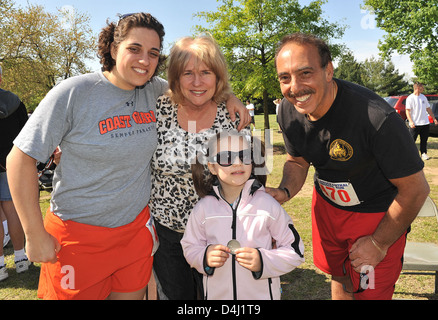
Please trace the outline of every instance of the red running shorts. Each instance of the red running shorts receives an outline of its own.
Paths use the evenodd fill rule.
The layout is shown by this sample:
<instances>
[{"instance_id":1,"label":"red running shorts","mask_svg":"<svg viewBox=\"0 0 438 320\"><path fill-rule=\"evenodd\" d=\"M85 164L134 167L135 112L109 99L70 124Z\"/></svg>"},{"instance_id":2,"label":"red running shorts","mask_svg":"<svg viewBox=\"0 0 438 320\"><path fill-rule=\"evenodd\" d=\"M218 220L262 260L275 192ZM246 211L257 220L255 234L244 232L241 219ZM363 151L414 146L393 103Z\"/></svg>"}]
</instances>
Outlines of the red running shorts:
<instances>
[{"instance_id":1,"label":"red running shorts","mask_svg":"<svg viewBox=\"0 0 438 320\"><path fill-rule=\"evenodd\" d=\"M107 298L111 292L125 293L138 291L147 286L151 275L153 258L152 254L154 239L146 224L151 220L149 210L147 206L137 217L134 221L127 225L115 228L108 228L83 224L71 221L63 221L51 212L47 212L44 223L46 230L58 240L61 245L61 249L57 256L59 260L55 263L42 263L38 291L38 298L52 300L102 300Z\"/></svg>"},{"instance_id":2,"label":"red running shorts","mask_svg":"<svg viewBox=\"0 0 438 320\"><path fill-rule=\"evenodd\" d=\"M336 208L329 203L321 196L314 189L312 203L312 231L314 264L322 271L333 276L341 277L349 274L356 292L360 290L361 275L352 269L349 258L349 251L357 239L373 234L386 212L376 213L360 213L347 211ZM369 275L369 282L368 289L354 295L355 299L360 300L388 300L392 299L395 284L401 272L403 255L406 242L406 235L403 235L389 248L386 256Z\"/></svg>"}]
</instances>

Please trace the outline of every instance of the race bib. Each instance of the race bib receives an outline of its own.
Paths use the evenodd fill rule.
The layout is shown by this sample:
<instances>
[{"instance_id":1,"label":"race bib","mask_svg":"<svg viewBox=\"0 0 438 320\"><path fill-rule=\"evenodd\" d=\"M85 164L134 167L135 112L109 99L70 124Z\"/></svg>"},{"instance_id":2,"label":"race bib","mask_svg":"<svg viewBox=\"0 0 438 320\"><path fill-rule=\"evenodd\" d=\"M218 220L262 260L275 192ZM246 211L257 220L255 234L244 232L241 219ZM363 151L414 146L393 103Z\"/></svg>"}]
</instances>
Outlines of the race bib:
<instances>
[{"instance_id":1,"label":"race bib","mask_svg":"<svg viewBox=\"0 0 438 320\"><path fill-rule=\"evenodd\" d=\"M154 221L153 217L151 216L148 221L147 220L146 226L151 234L153 241L153 247L152 251L151 256L153 256L157 250L159 246L159 241L157 233L155 228Z\"/></svg>"},{"instance_id":2,"label":"race bib","mask_svg":"<svg viewBox=\"0 0 438 320\"><path fill-rule=\"evenodd\" d=\"M326 181L319 179L317 179L320 187L323 192L326 196L328 198L334 203L340 206L354 206L360 204L359 200L352 184L348 182L339 182L335 183Z\"/></svg>"}]
</instances>

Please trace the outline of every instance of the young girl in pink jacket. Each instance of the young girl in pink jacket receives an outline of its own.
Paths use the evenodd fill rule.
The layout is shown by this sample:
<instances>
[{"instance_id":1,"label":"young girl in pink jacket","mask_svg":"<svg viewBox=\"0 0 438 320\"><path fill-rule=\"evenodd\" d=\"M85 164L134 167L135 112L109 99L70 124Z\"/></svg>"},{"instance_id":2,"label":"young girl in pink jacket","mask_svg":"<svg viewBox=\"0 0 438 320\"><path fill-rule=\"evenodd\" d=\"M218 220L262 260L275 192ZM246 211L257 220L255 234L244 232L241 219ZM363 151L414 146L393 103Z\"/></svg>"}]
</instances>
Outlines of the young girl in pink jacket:
<instances>
[{"instance_id":1,"label":"young girl in pink jacket","mask_svg":"<svg viewBox=\"0 0 438 320\"><path fill-rule=\"evenodd\" d=\"M184 235L181 242L187 262L203 274L203 282L205 299L216 300L226 300L281 299L280 276L289 272L304 262L304 245L289 216L277 201L265 192L266 175L261 162L264 156L261 150L255 151L261 143L252 143L252 138L235 132L222 132L210 141L207 148L208 174L199 160L192 168L195 187L201 199L191 213Z\"/></svg>"}]
</instances>

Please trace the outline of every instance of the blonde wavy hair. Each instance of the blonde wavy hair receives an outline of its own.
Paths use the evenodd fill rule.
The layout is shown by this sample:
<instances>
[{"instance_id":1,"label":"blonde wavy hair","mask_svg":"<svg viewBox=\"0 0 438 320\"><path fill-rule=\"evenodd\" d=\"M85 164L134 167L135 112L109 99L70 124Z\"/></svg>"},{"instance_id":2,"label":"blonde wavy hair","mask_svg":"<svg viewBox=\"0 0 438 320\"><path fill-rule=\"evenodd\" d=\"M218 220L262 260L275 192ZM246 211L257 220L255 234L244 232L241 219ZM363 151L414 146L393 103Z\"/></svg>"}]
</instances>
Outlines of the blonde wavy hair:
<instances>
[{"instance_id":1,"label":"blonde wavy hair","mask_svg":"<svg viewBox=\"0 0 438 320\"><path fill-rule=\"evenodd\" d=\"M231 93L231 87L229 83L229 79L226 60L218 45L211 35L205 34L194 37L184 37L177 41L172 48L168 60L168 72L169 94L173 102L177 103L181 103L185 100L180 87L180 78L188 64L189 60L193 57L197 58L198 63L204 62L210 70L215 74L217 79L216 84L216 91L212 99L217 103L227 101Z\"/></svg>"}]
</instances>

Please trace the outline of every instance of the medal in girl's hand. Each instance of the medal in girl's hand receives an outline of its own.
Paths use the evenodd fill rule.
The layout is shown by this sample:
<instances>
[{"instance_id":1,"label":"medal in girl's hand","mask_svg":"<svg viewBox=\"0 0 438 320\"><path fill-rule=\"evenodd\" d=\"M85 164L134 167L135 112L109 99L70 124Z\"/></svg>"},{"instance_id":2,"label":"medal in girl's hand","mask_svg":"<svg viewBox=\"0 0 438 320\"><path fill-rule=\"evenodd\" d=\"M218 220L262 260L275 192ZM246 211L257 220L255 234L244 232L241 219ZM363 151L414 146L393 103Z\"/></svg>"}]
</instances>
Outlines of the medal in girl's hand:
<instances>
[{"instance_id":1,"label":"medal in girl's hand","mask_svg":"<svg viewBox=\"0 0 438 320\"><path fill-rule=\"evenodd\" d=\"M241 247L240 243L236 240L233 239L228 242L227 246L230 250L230 253L234 255L235 255L235 250L239 249Z\"/></svg>"}]
</instances>

